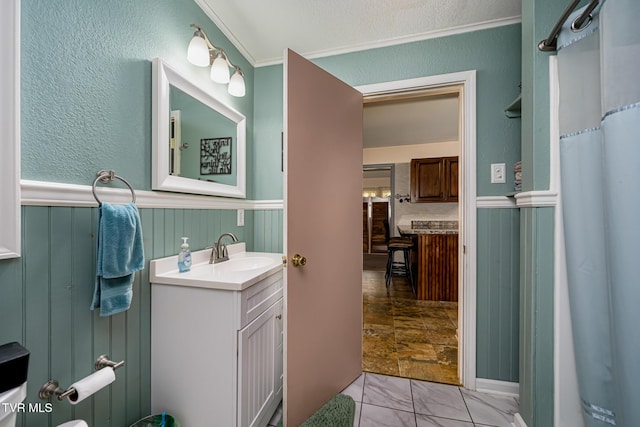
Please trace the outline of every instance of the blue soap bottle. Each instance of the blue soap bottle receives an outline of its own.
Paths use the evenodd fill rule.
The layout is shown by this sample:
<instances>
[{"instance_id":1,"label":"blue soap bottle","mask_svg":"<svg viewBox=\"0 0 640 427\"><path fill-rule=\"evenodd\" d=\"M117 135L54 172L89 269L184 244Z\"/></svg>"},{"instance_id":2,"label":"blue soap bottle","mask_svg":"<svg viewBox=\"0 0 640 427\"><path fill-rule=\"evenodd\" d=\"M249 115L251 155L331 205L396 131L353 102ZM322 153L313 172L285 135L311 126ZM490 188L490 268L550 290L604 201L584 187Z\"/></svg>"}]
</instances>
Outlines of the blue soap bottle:
<instances>
[{"instance_id":1,"label":"blue soap bottle","mask_svg":"<svg viewBox=\"0 0 640 427\"><path fill-rule=\"evenodd\" d=\"M178 267L180 272L184 272L189 271L192 263L190 250L187 242L188 238L182 236L183 242L181 246L181 250L178 256Z\"/></svg>"}]
</instances>

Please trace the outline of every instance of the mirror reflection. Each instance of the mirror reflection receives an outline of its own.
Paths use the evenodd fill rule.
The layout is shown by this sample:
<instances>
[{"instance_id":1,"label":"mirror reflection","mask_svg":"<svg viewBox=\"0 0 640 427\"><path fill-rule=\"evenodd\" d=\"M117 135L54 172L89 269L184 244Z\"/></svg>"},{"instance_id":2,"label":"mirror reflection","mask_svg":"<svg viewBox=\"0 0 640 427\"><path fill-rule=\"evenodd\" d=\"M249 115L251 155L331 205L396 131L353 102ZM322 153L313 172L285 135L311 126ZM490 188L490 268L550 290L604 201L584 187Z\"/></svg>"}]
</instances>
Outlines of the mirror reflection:
<instances>
[{"instance_id":1,"label":"mirror reflection","mask_svg":"<svg viewBox=\"0 0 640 427\"><path fill-rule=\"evenodd\" d=\"M167 146L170 152L169 157L169 171L171 175L235 186L237 169L236 164L237 155L236 123L205 105L174 86L170 86L170 103L169 140Z\"/></svg>"},{"instance_id":2,"label":"mirror reflection","mask_svg":"<svg viewBox=\"0 0 640 427\"><path fill-rule=\"evenodd\" d=\"M220 100L207 89L189 80L166 64L157 57L152 63L153 67L152 174L152 189L165 191L242 198L246 198L246 117Z\"/></svg>"}]
</instances>

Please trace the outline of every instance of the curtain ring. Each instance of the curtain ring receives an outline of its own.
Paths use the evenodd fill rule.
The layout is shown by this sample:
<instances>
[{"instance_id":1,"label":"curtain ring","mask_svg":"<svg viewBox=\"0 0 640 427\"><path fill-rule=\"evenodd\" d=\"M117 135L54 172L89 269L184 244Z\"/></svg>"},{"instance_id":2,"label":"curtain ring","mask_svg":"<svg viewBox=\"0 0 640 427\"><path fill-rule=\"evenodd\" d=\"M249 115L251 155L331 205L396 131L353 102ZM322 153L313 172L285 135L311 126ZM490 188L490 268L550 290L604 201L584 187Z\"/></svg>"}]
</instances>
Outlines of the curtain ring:
<instances>
[{"instance_id":1,"label":"curtain ring","mask_svg":"<svg viewBox=\"0 0 640 427\"><path fill-rule=\"evenodd\" d=\"M579 32L587 28L591 23L593 19L593 18L592 14L588 14L584 20L587 22L582 22L578 25L578 21L583 17L581 16L579 17L574 20L571 25L571 30L574 32ZM579 25L582 25L581 28Z\"/></svg>"}]
</instances>

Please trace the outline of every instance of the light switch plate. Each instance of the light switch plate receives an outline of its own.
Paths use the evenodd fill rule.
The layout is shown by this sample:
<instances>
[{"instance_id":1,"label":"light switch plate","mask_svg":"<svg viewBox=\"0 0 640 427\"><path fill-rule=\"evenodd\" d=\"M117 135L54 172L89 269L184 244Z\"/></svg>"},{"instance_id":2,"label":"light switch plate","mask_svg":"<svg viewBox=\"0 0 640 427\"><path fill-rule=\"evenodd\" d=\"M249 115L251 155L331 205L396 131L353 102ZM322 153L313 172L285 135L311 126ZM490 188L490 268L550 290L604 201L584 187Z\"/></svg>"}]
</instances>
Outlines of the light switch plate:
<instances>
[{"instance_id":1,"label":"light switch plate","mask_svg":"<svg viewBox=\"0 0 640 427\"><path fill-rule=\"evenodd\" d=\"M237 212L237 226L244 226L244 216L245 212L244 209L238 209Z\"/></svg>"},{"instance_id":2,"label":"light switch plate","mask_svg":"<svg viewBox=\"0 0 640 427\"><path fill-rule=\"evenodd\" d=\"M505 163L499 163L497 164L491 164L491 183L505 183L506 181L506 175L505 177L506 170Z\"/></svg>"}]
</instances>

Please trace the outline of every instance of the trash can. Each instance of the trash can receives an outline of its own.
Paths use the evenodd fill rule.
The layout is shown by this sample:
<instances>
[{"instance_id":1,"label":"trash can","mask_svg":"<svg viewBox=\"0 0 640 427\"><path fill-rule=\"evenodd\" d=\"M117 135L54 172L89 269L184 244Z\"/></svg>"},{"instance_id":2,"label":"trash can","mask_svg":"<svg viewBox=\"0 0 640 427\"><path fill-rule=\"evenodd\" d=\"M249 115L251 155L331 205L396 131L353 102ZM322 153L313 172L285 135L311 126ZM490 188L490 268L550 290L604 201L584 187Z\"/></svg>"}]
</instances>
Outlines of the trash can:
<instances>
[{"instance_id":1,"label":"trash can","mask_svg":"<svg viewBox=\"0 0 640 427\"><path fill-rule=\"evenodd\" d=\"M140 420L131 425L130 427L180 427L179 423L171 415L164 413L161 414L151 415Z\"/></svg>"}]
</instances>

